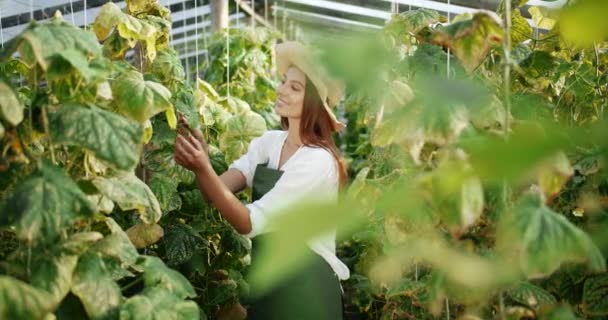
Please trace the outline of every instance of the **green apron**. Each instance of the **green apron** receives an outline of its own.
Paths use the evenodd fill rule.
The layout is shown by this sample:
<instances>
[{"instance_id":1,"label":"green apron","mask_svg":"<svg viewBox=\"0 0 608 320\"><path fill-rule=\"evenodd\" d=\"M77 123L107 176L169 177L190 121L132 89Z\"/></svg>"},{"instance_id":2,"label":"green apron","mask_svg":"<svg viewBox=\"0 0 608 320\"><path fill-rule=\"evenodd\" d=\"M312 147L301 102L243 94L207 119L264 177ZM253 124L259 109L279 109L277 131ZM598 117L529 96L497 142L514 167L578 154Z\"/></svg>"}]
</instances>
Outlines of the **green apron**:
<instances>
[{"instance_id":1,"label":"green apron","mask_svg":"<svg viewBox=\"0 0 608 320\"><path fill-rule=\"evenodd\" d=\"M302 320L342 320L342 298L339 280L327 262L317 254L310 250L312 258L297 272L283 281L268 293L262 296L248 299L248 315L247 320L283 320L287 319ZM253 180L252 197L253 202L259 199L265 194L272 189L283 173L279 170L269 168L265 165L259 164L256 168ZM260 254L260 243L268 239L267 235L262 234L253 238L252 243L251 262L255 264ZM250 289L255 292L255 287Z\"/></svg>"}]
</instances>

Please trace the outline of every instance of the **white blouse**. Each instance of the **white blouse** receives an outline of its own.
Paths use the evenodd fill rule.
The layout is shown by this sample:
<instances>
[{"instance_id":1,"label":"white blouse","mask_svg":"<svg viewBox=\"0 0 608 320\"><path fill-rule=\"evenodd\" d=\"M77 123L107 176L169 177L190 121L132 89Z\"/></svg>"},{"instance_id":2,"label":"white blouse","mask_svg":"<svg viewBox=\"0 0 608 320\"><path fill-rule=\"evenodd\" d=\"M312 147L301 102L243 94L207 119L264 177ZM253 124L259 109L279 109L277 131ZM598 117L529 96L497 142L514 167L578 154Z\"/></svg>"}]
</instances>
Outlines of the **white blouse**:
<instances>
[{"instance_id":1,"label":"white blouse","mask_svg":"<svg viewBox=\"0 0 608 320\"><path fill-rule=\"evenodd\" d=\"M322 148L302 146L284 163L282 167L278 168L282 148L287 136L287 131L268 131L263 135L251 141L247 153L231 164L229 168L237 169L244 174L248 187L252 186L253 178L257 165L268 163L268 168L279 169L284 172L273 188L261 198L246 206L249 210L252 227L252 231L245 236L251 238L262 233L268 232L267 223L274 215L279 214L290 206L304 199L314 199L320 202L334 202L338 200L339 177L335 159L330 152ZM336 233L332 232L307 243L309 247L327 261L340 280L347 280L350 274L347 266L337 258L335 245Z\"/></svg>"}]
</instances>

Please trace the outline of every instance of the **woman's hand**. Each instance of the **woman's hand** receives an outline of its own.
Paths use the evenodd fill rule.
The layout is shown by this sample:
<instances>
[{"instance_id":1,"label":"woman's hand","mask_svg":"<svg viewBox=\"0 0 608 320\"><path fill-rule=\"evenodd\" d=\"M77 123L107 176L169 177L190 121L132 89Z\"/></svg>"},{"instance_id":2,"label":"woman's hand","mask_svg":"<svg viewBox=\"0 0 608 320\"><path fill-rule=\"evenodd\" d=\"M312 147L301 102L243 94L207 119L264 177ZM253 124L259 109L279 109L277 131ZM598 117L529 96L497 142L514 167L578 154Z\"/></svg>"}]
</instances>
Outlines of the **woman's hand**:
<instances>
[{"instance_id":1,"label":"woman's hand","mask_svg":"<svg viewBox=\"0 0 608 320\"><path fill-rule=\"evenodd\" d=\"M179 114L178 133L176 138L174 158L178 164L192 171L196 174L202 173L206 170L210 170L211 166L208 155L208 146L204 139L202 134L199 130L190 128L181 114Z\"/></svg>"}]
</instances>

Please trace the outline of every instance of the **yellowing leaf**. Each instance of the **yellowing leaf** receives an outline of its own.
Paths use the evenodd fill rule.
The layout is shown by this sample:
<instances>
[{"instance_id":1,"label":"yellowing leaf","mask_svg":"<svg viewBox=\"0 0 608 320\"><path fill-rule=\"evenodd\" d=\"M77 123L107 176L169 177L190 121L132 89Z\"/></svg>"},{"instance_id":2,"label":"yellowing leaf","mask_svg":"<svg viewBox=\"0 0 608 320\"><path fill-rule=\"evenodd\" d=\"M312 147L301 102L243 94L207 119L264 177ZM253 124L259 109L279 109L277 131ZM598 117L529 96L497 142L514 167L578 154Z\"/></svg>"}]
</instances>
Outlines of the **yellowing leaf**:
<instances>
[{"instance_id":1,"label":"yellowing leaf","mask_svg":"<svg viewBox=\"0 0 608 320\"><path fill-rule=\"evenodd\" d=\"M484 61L491 47L502 43L503 35L503 31L500 20L493 12L483 11L476 12L472 19L461 21L451 24L446 27L441 29L437 29L431 37L433 43L451 48L452 52L460 61L467 71L471 72Z\"/></svg>"},{"instance_id":2,"label":"yellowing leaf","mask_svg":"<svg viewBox=\"0 0 608 320\"><path fill-rule=\"evenodd\" d=\"M572 175L574 171L566 155L562 151L543 165L542 166L538 175L538 181L546 199L551 199L559 193L564 185Z\"/></svg>"},{"instance_id":3,"label":"yellowing leaf","mask_svg":"<svg viewBox=\"0 0 608 320\"><path fill-rule=\"evenodd\" d=\"M583 1L577 1L572 4L564 8L560 15L560 32L565 40L580 46L591 46L594 42L603 41L608 38L608 19L606 19L606 12L608 12L608 1L602 0L587 0Z\"/></svg>"},{"instance_id":4,"label":"yellowing leaf","mask_svg":"<svg viewBox=\"0 0 608 320\"><path fill-rule=\"evenodd\" d=\"M131 241L137 249L144 248L155 243L163 237L164 233L163 229L160 225L156 224L146 224L140 222L127 230L126 233Z\"/></svg>"},{"instance_id":5,"label":"yellowing leaf","mask_svg":"<svg viewBox=\"0 0 608 320\"><path fill-rule=\"evenodd\" d=\"M6 82L0 79L0 117L5 120L11 125L15 126L19 124L23 119L23 113L24 107L13 88Z\"/></svg>"},{"instance_id":6,"label":"yellowing leaf","mask_svg":"<svg viewBox=\"0 0 608 320\"><path fill-rule=\"evenodd\" d=\"M557 14L553 12L549 9L544 7L532 6L528 10L532 17L532 19L538 28L549 30L553 29L556 23Z\"/></svg>"}]
</instances>

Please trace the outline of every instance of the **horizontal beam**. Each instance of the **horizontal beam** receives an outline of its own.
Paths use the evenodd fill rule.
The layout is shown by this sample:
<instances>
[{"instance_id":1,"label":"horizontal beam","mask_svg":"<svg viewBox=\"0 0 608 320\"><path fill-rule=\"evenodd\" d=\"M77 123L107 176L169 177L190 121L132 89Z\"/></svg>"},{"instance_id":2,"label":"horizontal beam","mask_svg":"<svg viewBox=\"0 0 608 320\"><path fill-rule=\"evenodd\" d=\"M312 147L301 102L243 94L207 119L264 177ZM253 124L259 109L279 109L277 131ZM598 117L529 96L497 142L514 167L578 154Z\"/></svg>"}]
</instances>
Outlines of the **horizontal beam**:
<instances>
[{"instance_id":1,"label":"horizontal beam","mask_svg":"<svg viewBox=\"0 0 608 320\"><path fill-rule=\"evenodd\" d=\"M320 20L331 22L335 24L344 25L356 26L373 29L381 29L382 26L357 21L334 17L326 15L319 14L308 12L291 9L278 6L274 6L274 14L278 16L278 15L282 15L287 14L288 17L300 17L312 22Z\"/></svg>"}]
</instances>

